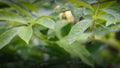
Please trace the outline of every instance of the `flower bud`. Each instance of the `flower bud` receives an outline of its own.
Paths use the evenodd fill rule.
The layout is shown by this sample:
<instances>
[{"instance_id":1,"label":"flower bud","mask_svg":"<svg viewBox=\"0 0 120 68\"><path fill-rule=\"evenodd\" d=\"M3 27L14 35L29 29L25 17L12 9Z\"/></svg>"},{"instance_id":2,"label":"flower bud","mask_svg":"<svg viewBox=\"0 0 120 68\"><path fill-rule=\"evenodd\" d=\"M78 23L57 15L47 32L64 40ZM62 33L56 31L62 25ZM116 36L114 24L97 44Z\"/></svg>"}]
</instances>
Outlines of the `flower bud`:
<instances>
[{"instance_id":1,"label":"flower bud","mask_svg":"<svg viewBox=\"0 0 120 68\"><path fill-rule=\"evenodd\" d=\"M74 18L71 11L65 11L65 15L68 21L70 22L74 22Z\"/></svg>"},{"instance_id":2,"label":"flower bud","mask_svg":"<svg viewBox=\"0 0 120 68\"><path fill-rule=\"evenodd\" d=\"M63 12L59 14L59 18L62 19L65 17L65 13Z\"/></svg>"},{"instance_id":3,"label":"flower bud","mask_svg":"<svg viewBox=\"0 0 120 68\"><path fill-rule=\"evenodd\" d=\"M58 4L54 9L54 12L57 12L60 7Z\"/></svg>"}]
</instances>

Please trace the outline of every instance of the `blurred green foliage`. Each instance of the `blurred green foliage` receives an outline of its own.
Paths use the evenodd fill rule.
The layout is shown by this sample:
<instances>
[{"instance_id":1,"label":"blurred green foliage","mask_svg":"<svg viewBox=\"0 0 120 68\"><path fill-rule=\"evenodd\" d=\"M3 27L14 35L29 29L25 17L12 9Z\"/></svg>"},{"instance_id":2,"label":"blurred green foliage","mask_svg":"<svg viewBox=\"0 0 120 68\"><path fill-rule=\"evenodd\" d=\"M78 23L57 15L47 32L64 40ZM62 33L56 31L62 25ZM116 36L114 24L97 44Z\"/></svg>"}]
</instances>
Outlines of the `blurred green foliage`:
<instances>
[{"instance_id":1,"label":"blurred green foliage","mask_svg":"<svg viewBox=\"0 0 120 68\"><path fill-rule=\"evenodd\" d=\"M0 68L120 68L120 5L118 1L116 0L0 0L0 50ZM47 10L51 12L48 14ZM13 30L14 28L18 31ZM40 16L42 15L40 14L46 14L44 15ZM73 20L75 21L71 21L71 19Z\"/></svg>"}]
</instances>

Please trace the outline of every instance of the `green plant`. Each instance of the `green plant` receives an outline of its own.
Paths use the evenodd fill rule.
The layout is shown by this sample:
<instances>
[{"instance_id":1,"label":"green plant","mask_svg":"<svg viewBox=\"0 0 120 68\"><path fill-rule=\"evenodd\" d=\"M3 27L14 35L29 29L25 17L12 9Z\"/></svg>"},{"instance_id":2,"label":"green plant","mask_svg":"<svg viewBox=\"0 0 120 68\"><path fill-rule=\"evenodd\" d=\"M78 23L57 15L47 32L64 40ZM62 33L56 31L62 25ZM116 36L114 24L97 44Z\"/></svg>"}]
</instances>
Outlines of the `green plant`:
<instances>
[{"instance_id":1,"label":"green plant","mask_svg":"<svg viewBox=\"0 0 120 68\"><path fill-rule=\"evenodd\" d=\"M58 2L58 3L60 7L52 14L48 16L43 16L35 15L34 13L38 14L38 3L42 3L36 0L27 2L23 0L24 1L18 0L19 1L5 0L0 0L1 3L4 3L11 7L4 8L0 10L0 20L9 22L11 23L6 23L10 26L6 27L9 29L1 35L0 38L0 49L2 49L5 45L9 44L12 39L17 35L22 39L29 45L30 41L30 39L34 36L38 37L40 39L49 45L57 45L59 46L71 54L72 57L80 57L83 62L93 67L94 67L94 61L93 57L89 51L87 51L89 50L88 46L92 44L86 44L84 43L90 42L94 44L95 41L99 41L116 49L119 51L120 49L120 44L119 40L116 40L115 35L115 31L119 31L120 27L119 28L120 18L120 11L119 7L120 5L116 3L116 0L109 0L111 1L103 0L99 0L91 2L88 1L90 0L84 0L80 1L74 0L67 0L68 3L64 2L66 4L63 6L62 7L63 3ZM59 19L59 16L62 12L63 13L60 17L62 19ZM68 10L69 12L70 10L70 14L66 14ZM109 38L106 37L107 33L109 37ZM73 19L72 21L69 19ZM87 49L85 48L88 48L88 50Z\"/></svg>"}]
</instances>

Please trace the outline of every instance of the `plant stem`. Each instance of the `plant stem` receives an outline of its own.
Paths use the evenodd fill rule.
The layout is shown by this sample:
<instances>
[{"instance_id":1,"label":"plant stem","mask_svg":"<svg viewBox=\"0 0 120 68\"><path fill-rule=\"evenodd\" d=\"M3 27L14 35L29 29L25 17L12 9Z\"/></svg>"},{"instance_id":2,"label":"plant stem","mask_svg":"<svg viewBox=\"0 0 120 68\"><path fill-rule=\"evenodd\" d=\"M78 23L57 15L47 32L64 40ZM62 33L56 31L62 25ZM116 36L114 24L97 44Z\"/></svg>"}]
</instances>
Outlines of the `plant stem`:
<instances>
[{"instance_id":1,"label":"plant stem","mask_svg":"<svg viewBox=\"0 0 120 68\"><path fill-rule=\"evenodd\" d=\"M98 0L98 2L97 9L95 11L93 17L92 28L91 27L92 31L93 32L94 32L95 26L95 24L97 17L99 11L100 5Z\"/></svg>"},{"instance_id":2,"label":"plant stem","mask_svg":"<svg viewBox=\"0 0 120 68\"><path fill-rule=\"evenodd\" d=\"M93 41L95 36L95 25L98 13L99 12L100 4L99 5L98 3L97 8L94 12L92 24L91 26L92 36L91 35L92 40L90 41ZM99 4L99 1L98 2Z\"/></svg>"}]
</instances>

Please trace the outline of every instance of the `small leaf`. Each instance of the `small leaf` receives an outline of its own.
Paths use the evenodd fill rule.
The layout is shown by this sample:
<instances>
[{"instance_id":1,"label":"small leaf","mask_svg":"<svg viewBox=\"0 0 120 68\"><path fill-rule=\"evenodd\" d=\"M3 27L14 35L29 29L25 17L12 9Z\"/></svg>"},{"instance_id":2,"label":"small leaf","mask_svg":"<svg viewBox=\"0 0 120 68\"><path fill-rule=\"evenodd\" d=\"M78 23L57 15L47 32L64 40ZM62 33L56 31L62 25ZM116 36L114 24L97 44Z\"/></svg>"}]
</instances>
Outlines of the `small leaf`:
<instances>
[{"instance_id":1,"label":"small leaf","mask_svg":"<svg viewBox=\"0 0 120 68\"><path fill-rule=\"evenodd\" d=\"M109 1L105 1L107 2L100 3L100 8L99 6L100 9L105 8L110 6L116 2L115 0L111 0ZM97 3L98 4L93 4L93 5L96 9L96 6L99 4Z\"/></svg>"},{"instance_id":2,"label":"small leaf","mask_svg":"<svg viewBox=\"0 0 120 68\"><path fill-rule=\"evenodd\" d=\"M59 39L62 38L62 34L61 36L62 32L61 34L61 29L68 24L69 24L69 22L65 20L60 20L56 22L55 31L56 35Z\"/></svg>"},{"instance_id":3,"label":"small leaf","mask_svg":"<svg viewBox=\"0 0 120 68\"><path fill-rule=\"evenodd\" d=\"M11 41L17 34L17 29L15 28L13 29L11 29L7 31L1 35L0 36L0 49L1 49Z\"/></svg>"},{"instance_id":4,"label":"small leaf","mask_svg":"<svg viewBox=\"0 0 120 68\"><path fill-rule=\"evenodd\" d=\"M116 19L115 18L113 15L109 14L104 14L99 17L100 18L106 20L106 26L108 26L112 24L115 24Z\"/></svg>"},{"instance_id":5,"label":"small leaf","mask_svg":"<svg viewBox=\"0 0 120 68\"><path fill-rule=\"evenodd\" d=\"M92 10L93 11L94 10L92 6L86 3L80 1L74 0L69 0L67 1L73 3L78 6L82 6Z\"/></svg>"},{"instance_id":6,"label":"small leaf","mask_svg":"<svg viewBox=\"0 0 120 68\"><path fill-rule=\"evenodd\" d=\"M92 24L92 20L88 19L85 19L81 21L74 25L71 30L67 37L68 39L68 43L70 44L77 40L81 34L83 34L86 29Z\"/></svg>"},{"instance_id":7,"label":"small leaf","mask_svg":"<svg viewBox=\"0 0 120 68\"><path fill-rule=\"evenodd\" d=\"M21 26L23 27L19 27L18 32L19 37L24 40L28 45L29 43L29 41L33 33L32 27L30 26Z\"/></svg>"},{"instance_id":8,"label":"small leaf","mask_svg":"<svg viewBox=\"0 0 120 68\"><path fill-rule=\"evenodd\" d=\"M27 2L22 2L24 1L20 2L18 2L26 8L26 9L37 12L37 8L32 4Z\"/></svg>"},{"instance_id":9,"label":"small leaf","mask_svg":"<svg viewBox=\"0 0 120 68\"><path fill-rule=\"evenodd\" d=\"M35 22L41 25L51 29L55 29L55 23L52 19L48 18L41 18L39 19Z\"/></svg>"},{"instance_id":10,"label":"small leaf","mask_svg":"<svg viewBox=\"0 0 120 68\"><path fill-rule=\"evenodd\" d=\"M0 20L3 20L15 22L24 23L24 24L28 23L27 20L23 17L15 13L8 11L0 11Z\"/></svg>"},{"instance_id":11,"label":"small leaf","mask_svg":"<svg viewBox=\"0 0 120 68\"><path fill-rule=\"evenodd\" d=\"M73 44L69 44L68 45L67 40L65 37L64 39L62 39L58 42L57 42L59 46L63 48L68 52L75 57L79 56L83 62L93 67L94 62L92 56L89 52L84 46L77 42L71 43Z\"/></svg>"},{"instance_id":12,"label":"small leaf","mask_svg":"<svg viewBox=\"0 0 120 68\"><path fill-rule=\"evenodd\" d=\"M110 6L116 2L115 0L110 0L112 1L107 1L103 3L100 4L100 8L105 8Z\"/></svg>"}]
</instances>

